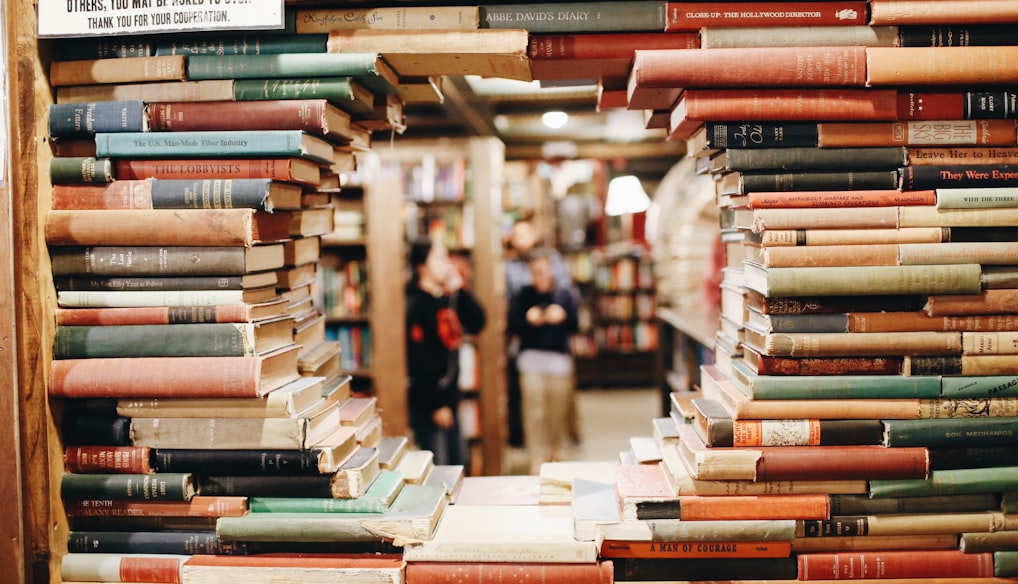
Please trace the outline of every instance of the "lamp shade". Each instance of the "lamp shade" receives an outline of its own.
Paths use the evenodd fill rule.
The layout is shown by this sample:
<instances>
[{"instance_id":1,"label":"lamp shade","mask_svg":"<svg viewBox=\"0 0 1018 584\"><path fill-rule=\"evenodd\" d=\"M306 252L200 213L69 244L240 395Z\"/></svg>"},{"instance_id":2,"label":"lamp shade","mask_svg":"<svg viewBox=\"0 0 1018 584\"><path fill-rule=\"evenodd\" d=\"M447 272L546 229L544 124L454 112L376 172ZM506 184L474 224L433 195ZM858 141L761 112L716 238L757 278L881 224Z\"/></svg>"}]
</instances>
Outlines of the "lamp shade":
<instances>
[{"instance_id":1,"label":"lamp shade","mask_svg":"<svg viewBox=\"0 0 1018 584\"><path fill-rule=\"evenodd\" d=\"M635 175L626 175L613 178L609 183L605 207L605 213L610 216L616 216L626 214L639 213L647 210L650 205L650 198L644 190L640 181Z\"/></svg>"}]
</instances>

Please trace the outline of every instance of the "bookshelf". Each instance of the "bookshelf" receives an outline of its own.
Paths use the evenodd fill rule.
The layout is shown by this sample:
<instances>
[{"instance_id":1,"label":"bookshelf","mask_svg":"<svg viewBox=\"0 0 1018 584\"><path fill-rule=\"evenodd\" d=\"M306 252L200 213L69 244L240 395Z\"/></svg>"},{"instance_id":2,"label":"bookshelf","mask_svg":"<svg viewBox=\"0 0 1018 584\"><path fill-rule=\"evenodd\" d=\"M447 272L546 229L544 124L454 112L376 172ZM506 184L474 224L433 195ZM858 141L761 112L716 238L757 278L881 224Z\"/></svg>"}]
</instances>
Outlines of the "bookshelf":
<instances>
[{"instance_id":1,"label":"bookshelf","mask_svg":"<svg viewBox=\"0 0 1018 584\"><path fill-rule=\"evenodd\" d=\"M461 421L470 446L472 473L490 475L502 473L502 456L506 442L505 311L501 231L504 145L494 138L472 138L461 140L447 139L423 141L408 140L396 141L394 147L380 152L382 173L399 183L394 191L402 198L406 227L404 236L409 239L433 234L443 240L455 261L460 261L472 275L472 291L484 308L487 316L487 325L481 333L467 340L468 347L460 359L474 359L466 366L475 365L474 375L461 376L461 388L465 392L460 414L471 418Z\"/></svg>"},{"instance_id":2,"label":"bookshelf","mask_svg":"<svg viewBox=\"0 0 1018 584\"><path fill-rule=\"evenodd\" d=\"M370 163L363 163L369 170L358 173L358 180L344 186L332 196L337 228L331 235L323 238L318 300L326 317L327 337L341 341L341 366L354 377L353 390L359 393L377 396L383 416L383 434L389 436L405 435L408 430L405 402L405 353L388 349L405 345L403 319L405 300L402 294L403 273L401 263L390 261L393 256L402 257L402 235L399 223L389 220L400 207L397 185L392 179L372 172Z\"/></svg>"}]
</instances>

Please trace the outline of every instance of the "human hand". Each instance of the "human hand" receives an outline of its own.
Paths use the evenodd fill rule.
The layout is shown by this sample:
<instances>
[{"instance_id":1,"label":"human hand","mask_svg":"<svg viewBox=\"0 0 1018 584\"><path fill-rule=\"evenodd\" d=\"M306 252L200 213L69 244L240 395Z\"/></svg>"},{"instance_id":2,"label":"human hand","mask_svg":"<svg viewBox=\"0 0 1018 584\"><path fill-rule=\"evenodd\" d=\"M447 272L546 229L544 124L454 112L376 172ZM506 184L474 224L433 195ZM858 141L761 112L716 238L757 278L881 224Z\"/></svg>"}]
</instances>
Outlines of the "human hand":
<instances>
[{"instance_id":1,"label":"human hand","mask_svg":"<svg viewBox=\"0 0 1018 584\"><path fill-rule=\"evenodd\" d=\"M558 324L563 322L567 316L565 309L561 306L556 304L551 304L544 310L545 320L546 324Z\"/></svg>"},{"instance_id":2,"label":"human hand","mask_svg":"<svg viewBox=\"0 0 1018 584\"><path fill-rule=\"evenodd\" d=\"M539 306L534 306L527 310L525 317L528 323L533 326L540 326L544 324L545 320L545 313Z\"/></svg>"},{"instance_id":3,"label":"human hand","mask_svg":"<svg viewBox=\"0 0 1018 584\"><path fill-rule=\"evenodd\" d=\"M433 413L433 421L438 428L443 429L448 429L452 427L454 423L454 415L451 407L447 406L444 406Z\"/></svg>"}]
</instances>

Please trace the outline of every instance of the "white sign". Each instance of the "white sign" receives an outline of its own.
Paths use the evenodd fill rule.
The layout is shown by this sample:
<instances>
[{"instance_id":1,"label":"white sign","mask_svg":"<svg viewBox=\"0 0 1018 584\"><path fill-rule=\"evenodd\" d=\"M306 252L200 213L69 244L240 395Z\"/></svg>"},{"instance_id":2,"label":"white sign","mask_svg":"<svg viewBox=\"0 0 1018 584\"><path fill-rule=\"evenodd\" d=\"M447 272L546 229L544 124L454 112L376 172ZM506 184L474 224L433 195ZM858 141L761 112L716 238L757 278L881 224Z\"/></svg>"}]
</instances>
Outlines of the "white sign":
<instances>
[{"instance_id":1,"label":"white sign","mask_svg":"<svg viewBox=\"0 0 1018 584\"><path fill-rule=\"evenodd\" d=\"M38 37L70 37L128 35L163 32L265 29L283 29L283 0L38 0Z\"/></svg>"}]
</instances>

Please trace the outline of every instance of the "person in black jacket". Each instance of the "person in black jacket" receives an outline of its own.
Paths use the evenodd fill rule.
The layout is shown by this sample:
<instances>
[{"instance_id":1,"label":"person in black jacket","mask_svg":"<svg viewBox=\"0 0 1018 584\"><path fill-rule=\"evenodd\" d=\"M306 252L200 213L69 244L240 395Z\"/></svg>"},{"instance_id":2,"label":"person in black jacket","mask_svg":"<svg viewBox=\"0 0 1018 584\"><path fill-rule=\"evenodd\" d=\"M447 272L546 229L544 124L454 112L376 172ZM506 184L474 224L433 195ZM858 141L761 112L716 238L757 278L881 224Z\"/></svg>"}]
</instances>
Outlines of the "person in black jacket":
<instances>
[{"instance_id":1,"label":"person in black jacket","mask_svg":"<svg viewBox=\"0 0 1018 584\"><path fill-rule=\"evenodd\" d=\"M412 242L409 252L411 279L407 288L407 311L406 320L409 420L417 447L434 452L434 464L445 465L466 464L465 449L459 426L457 412L460 396L459 381L459 347L464 333L475 334L482 330L486 322L484 310L473 295L463 287L463 278L449 258L447 249L439 241L423 240Z\"/></svg>"},{"instance_id":2,"label":"person in black jacket","mask_svg":"<svg viewBox=\"0 0 1018 584\"><path fill-rule=\"evenodd\" d=\"M574 382L574 364L569 340L578 328L577 303L570 289L556 284L549 255L541 249L531 252L530 263L533 283L522 288L514 298L509 310L507 325L511 333L519 336L519 351L516 360L520 376L524 441L530 457L531 474L538 474L542 463L557 459L562 440L568 433Z\"/></svg>"}]
</instances>

